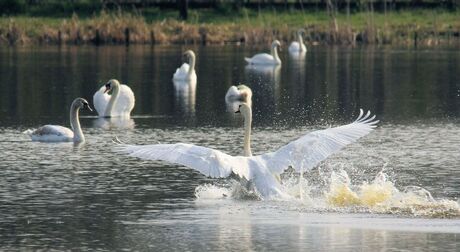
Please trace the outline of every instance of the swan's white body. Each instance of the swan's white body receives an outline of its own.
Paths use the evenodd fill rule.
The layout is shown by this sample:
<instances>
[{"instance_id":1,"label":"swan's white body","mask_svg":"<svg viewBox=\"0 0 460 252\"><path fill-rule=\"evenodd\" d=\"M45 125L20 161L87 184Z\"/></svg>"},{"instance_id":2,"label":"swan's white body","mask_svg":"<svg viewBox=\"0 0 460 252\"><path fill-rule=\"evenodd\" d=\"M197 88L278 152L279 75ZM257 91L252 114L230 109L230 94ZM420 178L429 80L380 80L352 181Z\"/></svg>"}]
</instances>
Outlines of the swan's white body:
<instances>
[{"instance_id":1,"label":"swan's white body","mask_svg":"<svg viewBox=\"0 0 460 252\"><path fill-rule=\"evenodd\" d=\"M183 54L188 56L189 60L189 64L187 63L183 63L181 67L176 69L176 71L173 76L173 80L178 81L189 81L197 83L196 82L197 78L195 70L195 64L196 58L194 52L190 50L188 50Z\"/></svg>"},{"instance_id":2,"label":"swan's white body","mask_svg":"<svg viewBox=\"0 0 460 252\"><path fill-rule=\"evenodd\" d=\"M298 171L305 171L314 167L320 162L349 144L366 135L376 127L375 117L370 117L370 111L365 116L362 110L357 120L350 124L338 127L315 131L308 134L282 147L276 151L256 156L252 156L250 149L250 130L252 117L250 107L243 106L244 110L245 123L244 156L231 156L220 151L208 148L185 143L169 144L160 144L139 146L133 145L122 145L119 150L128 154L133 157L151 160L162 160L183 165L194 169L207 176L215 178L222 178L227 177L233 173L252 182L256 190L260 195L262 199L291 198L288 194L283 191L283 187L276 177L291 166Z\"/></svg>"},{"instance_id":3,"label":"swan's white body","mask_svg":"<svg viewBox=\"0 0 460 252\"><path fill-rule=\"evenodd\" d=\"M257 54L251 58L247 58L246 56L245 60L250 64L259 65L280 65L281 61L278 55L277 48L281 45L279 41L277 40L276 40L272 42L271 49L271 54L264 53L258 54Z\"/></svg>"},{"instance_id":4,"label":"swan's white body","mask_svg":"<svg viewBox=\"0 0 460 252\"><path fill-rule=\"evenodd\" d=\"M125 117L129 118L131 112L134 107L135 103L135 99L134 94L131 89L128 85L121 84L116 80L110 80L107 84L103 86L94 94L93 99L94 107L98 113L99 117ZM109 90L112 90L112 95L107 94L107 85L111 85Z\"/></svg>"},{"instance_id":5,"label":"swan's white body","mask_svg":"<svg viewBox=\"0 0 460 252\"><path fill-rule=\"evenodd\" d=\"M307 49L303 41L303 37L302 36L303 30L299 30L298 32L297 30L297 37L298 41L294 41L290 44L289 49L288 49L291 54L297 54L307 52Z\"/></svg>"},{"instance_id":6,"label":"swan's white body","mask_svg":"<svg viewBox=\"0 0 460 252\"><path fill-rule=\"evenodd\" d=\"M76 98L72 103L70 110L70 119L71 129L62 126L56 125L45 125L35 130L27 130L25 133L31 137L32 141L47 142L84 142L85 138L81 129L79 118L79 108L87 108L91 110L88 105L87 101L82 98Z\"/></svg>"}]
</instances>

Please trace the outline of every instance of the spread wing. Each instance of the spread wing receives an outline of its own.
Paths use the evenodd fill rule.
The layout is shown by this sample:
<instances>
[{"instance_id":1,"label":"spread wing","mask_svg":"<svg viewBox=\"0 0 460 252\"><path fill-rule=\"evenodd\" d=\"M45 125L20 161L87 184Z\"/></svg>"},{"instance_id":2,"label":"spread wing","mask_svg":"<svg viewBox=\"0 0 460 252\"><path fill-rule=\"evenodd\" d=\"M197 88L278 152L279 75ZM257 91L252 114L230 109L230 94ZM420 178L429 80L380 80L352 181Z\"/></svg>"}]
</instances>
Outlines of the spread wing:
<instances>
[{"instance_id":1,"label":"spread wing","mask_svg":"<svg viewBox=\"0 0 460 252\"><path fill-rule=\"evenodd\" d=\"M260 156L268 165L271 172L276 173L281 173L290 166L294 167L298 172L302 168L304 171L312 168L331 155L337 152L347 145L352 143L371 132L376 126L379 120L375 120L375 115L371 117L369 111L365 116L361 109L360 114L356 120L352 123L338 127L315 131L308 134L282 147L274 152L265 154Z\"/></svg>"},{"instance_id":2,"label":"spread wing","mask_svg":"<svg viewBox=\"0 0 460 252\"><path fill-rule=\"evenodd\" d=\"M179 143L175 144L136 145L119 145L116 150L126 153L130 156L150 160L160 160L183 165L196 170L205 175L214 178L221 178L229 176L232 172L249 180L252 176L249 165L250 163L249 158L245 157L233 157L217 150L190 144Z\"/></svg>"}]
</instances>

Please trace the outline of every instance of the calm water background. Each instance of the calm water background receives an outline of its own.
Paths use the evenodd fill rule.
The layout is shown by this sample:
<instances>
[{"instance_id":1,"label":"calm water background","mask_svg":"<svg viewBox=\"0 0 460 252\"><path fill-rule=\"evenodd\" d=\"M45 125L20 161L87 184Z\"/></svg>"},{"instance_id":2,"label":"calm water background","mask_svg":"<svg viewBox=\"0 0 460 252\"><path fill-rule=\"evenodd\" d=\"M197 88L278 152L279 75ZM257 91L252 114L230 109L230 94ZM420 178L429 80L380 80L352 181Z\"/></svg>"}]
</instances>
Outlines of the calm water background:
<instances>
[{"instance_id":1,"label":"calm water background","mask_svg":"<svg viewBox=\"0 0 460 252\"><path fill-rule=\"evenodd\" d=\"M281 54L282 68L249 69L242 58L268 48L226 47L125 47L72 47L0 48L0 250L40 249L142 250L165 249L190 250L279 250L289 248L293 250L427 250L458 251L460 239L460 220L458 216L450 219L419 217L412 214L377 214L367 210L331 207L306 202L269 202L222 199L218 200L197 198L195 188L205 185L228 186L228 180L212 180L184 167L158 162L148 162L130 158L113 152L112 137L117 136L129 143L188 142L213 147L234 155L242 153L242 120L227 111L223 98L229 86L241 83L249 85L254 91L254 125L253 148L255 153L271 151L309 131L349 122L356 118L359 108L370 109L381 121L379 128L368 136L327 160L321 167L307 174L309 182L316 190L316 201L321 201L322 190L332 171L345 170L355 185L372 180L382 169L399 190L416 185L425 188L437 199L458 201L460 194L460 52L456 49L427 49L312 47L303 59L289 57L285 49ZM82 126L88 142L83 145L34 143L21 131L48 123L68 125L68 109L74 97L84 97L91 101L93 93L111 77L130 85L136 96L136 104L131 121L103 120L83 111ZM175 93L171 79L175 70L181 63L181 52L193 48L197 55L198 84L195 92Z\"/></svg>"}]
</instances>

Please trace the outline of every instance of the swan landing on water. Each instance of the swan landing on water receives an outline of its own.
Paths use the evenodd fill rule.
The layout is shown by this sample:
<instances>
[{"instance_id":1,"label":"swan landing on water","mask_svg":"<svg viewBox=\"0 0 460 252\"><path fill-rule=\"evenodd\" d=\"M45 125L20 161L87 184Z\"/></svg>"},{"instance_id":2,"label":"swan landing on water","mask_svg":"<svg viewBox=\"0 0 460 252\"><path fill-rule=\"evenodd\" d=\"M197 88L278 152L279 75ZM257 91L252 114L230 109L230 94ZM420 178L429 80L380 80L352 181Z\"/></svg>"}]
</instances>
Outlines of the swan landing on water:
<instances>
[{"instance_id":1,"label":"swan landing on water","mask_svg":"<svg viewBox=\"0 0 460 252\"><path fill-rule=\"evenodd\" d=\"M291 198L284 190L277 178L284 170L291 166L299 172L301 170L305 171L312 168L332 154L337 152L347 145L366 135L375 128L378 121L374 120L375 116L370 117L370 112L364 115L362 109L356 121L346 125L312 132L282 147L276 151L256 156L251 156L250 143L251 120L252 118L251 107L243 103L239 109L245 120L244 152L245 156L231 156L218 150L184 143L170 144L138 145L120 145L117 150L138 158L152 160L161 160L186 166L194 169L207 176L214 178L221 178L228 177L233 173L253 183L255 189L262 199Z\"/></svg>"}]
</instances>

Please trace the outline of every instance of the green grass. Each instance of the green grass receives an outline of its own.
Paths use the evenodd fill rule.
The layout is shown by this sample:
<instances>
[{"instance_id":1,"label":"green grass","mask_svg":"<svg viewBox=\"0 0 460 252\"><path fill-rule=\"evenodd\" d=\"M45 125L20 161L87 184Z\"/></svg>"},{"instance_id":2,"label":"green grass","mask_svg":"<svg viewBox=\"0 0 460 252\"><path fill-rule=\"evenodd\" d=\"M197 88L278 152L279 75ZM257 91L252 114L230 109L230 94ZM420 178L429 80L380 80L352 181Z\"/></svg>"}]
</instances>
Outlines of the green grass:
<instances>
[{"instance_id":1,"label":"green grass","mask_svg":"<svg viewBox=\"0 0 460 252\"><path fill-rule=\"evenodd\" d=\"M189 19L184 22L178 20L178 12L174 10L161 10L154 7L142 10L101 12L97 14L79 16L76 20L80 29L91 36L91 29L98 27L112 31L109 27L113 24L117 29L125 27L136 28L141 33L153 29L159 30L163 41L175 43L179 42L182 32L187 32L192 35L183 35L196 41L200 39L198 34L201 27L205 27L206 31L216 42L220 40L225 41L230 40L232 35L223 34L233 32L235 36L247 31L255 31L260 32L255 36L276 30L286 39L290 37L292 32L301 26L313 33L318 32L330 32L331 20L326 11L276 10L266 9L260 11L244 8L237 12L220 11L213 9L189 10ZM383 31L388 34L394 31L399 31L403 30L405 34L409 34L415 30L423 30L427 34L445 31L460 32L460 11L450 11L443 9L418 9L412 10L391 11L386 14L379 12L372 13L366 12L354 12L349 17L344 13L338 13L337 18L339 28L349 27L356 32L362 32L370 28ZM10 29L12 24L29 37L34 37L55 28L54 35L58 29L63 30L63 24L68 24L72 19L72 15L60 17L42 17L26 15L8 17L0 16L0 38L6 30ZM140 34L139 41L147 41L147 35ZM168 39L173 35L174 39Z\"/></svg>"},{"instance_id":2,"label":"green grass","mask_svg":"<svg viewBox=\"0 0 460 252\"><path fill-rule=\"evenodd\" d=\"M328 26L330 22L330 18L325 11L309 11L303 12L299 10L291 11L279 11L265 10L259 13L257 10L243 9L239 12L227 13L223 13L210 9L204 9L202 10L193 10L189 11L189 19L184 23L195 25L201 24L224 25L237 25L255 27L270 27L277 28L283 26L307 26L311 25L320 26ZM425 10L406 10L389 12L385 15L382 13L373 13L374 23L378 28L385 25L394 26L401 26L416 25L420 27L446 26L460 27L460 11L434 10ZM65 19L71 19L71 14L64 17L48 17L30 16L20 15L22 16L4 17L0 17L0 25L6 22L12 17L18 25L33 26L47 25L52 26L58 25ZM177 20L178 14L176 10L162 10L154 8L151 8L140 11L136 11L134 15L141 15L145 20L149 24L166 20ZM351 25L352 27L360 29L366 27L369 21L369 13L365 12L352 13L349 18L343 13L339 13L337 17L339 25ZM93 19L94 15L78 16L82 22Z\"/></svg>"}]
</instances>

